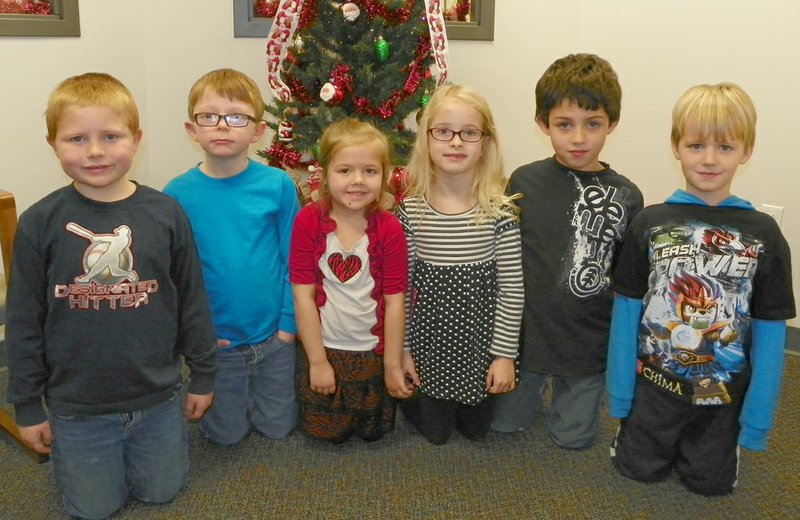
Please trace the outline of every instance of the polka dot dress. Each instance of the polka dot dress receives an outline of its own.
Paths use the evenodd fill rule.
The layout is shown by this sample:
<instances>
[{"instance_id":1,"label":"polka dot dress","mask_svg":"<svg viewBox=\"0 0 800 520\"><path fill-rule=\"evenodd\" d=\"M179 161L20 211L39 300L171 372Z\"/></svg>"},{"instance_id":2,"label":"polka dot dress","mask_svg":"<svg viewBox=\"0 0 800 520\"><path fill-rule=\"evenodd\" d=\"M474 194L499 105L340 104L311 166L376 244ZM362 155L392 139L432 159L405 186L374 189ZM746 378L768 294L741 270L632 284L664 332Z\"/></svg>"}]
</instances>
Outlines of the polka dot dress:
<instances>
[{"instance_id":1,"label":"polka dot dress","mask_svg":"<svg viewBox=\"0 0 800 520\"><path fill-rule=\"evenodd\" d=\"M411 353L422 381L421 392L432 397L456 401L466 404L477 404L486 397L485 380L492 358L490 352L496 297L496 261L465 264L445 265L433 264L418 260L415 268L413 285L416 289L412 313L410 336Z\"/></svg>"}]
</instances>

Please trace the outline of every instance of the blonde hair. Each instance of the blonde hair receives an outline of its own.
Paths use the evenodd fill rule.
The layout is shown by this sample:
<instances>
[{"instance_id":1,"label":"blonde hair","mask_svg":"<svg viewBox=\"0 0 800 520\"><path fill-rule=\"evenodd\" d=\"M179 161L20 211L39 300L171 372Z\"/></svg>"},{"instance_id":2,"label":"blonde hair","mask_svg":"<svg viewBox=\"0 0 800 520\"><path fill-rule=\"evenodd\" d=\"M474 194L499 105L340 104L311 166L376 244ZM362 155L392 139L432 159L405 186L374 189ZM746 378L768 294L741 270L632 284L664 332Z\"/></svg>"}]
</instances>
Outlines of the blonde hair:
<instances>
[{"instance_id":1,"label":"blonde hair","mask_svg":"<svg viewBox=\"0 0 800 520\"><path fill-rule=\"evenodd\" d=\"M371 147L376 153L380 161L382 169L380 193L376 200L367 207L367 214L372 213L380 208L383 200L383 194L387 193L388 181L388 176L392 169L392 149L386 136L372 124L352 118L347 118L330 124L324 131L320 140L318 159L322 169L319 193L321 198L329 207L331 202L330 193L327 180L329 167L335 155L345 148L352 147Z\"/></svg>"},{"instance_id":2,"label":"blonde hair","mask_svg":"<svg viewBox=\"0 0 800 520\"><path fill-rule=\"evenodd\" d=\"M61 119L66 108L74 106L82 107L91 106L98 106L107 107L125 119L128 128L134 135L140 130L138 108L130 91L118 80L109 74L103 73L90 72L68 78L60 83L49 97L45 114L47 130L47 138L51 140L55 139Z\"/></svg>"},{"instance_id":3,"label":"blonde hair","mask_svg":"<svg viewBox=\"0 0 800 520\"><path fill-rule=\"evenodd\" d=\"M512 200L518 197L510 197L506 195L507 179L504 174L504 169L495 122L487 102L484 97L471 87L463 85L448 84L438 88L422 112L413 151L409 160L407 195L421 197L428 200L431 195L436 176L433 162L430 156L429 138L428 131L431 127L431 121L447 101L457 101L478 111L482 117L483 131L486 135L481 141L483 153L477 164L472 191L478 201L475 221L480 222L486 219L502 218L516 215L518 211Z\"/></svg>"},{"instance_id":4,"label":"blonde hair","mask_svg":"<svg viewBox=\"0 0 800 520\"><path fill-rule=\"evenodd\" d=\"M250 105L254 112L253 117L258 121L262 120L264 109L264 102L260 91L257 85L250 77L243 73L229 68L224 68L211 71L199 78L191 87L188 97L188 114L190 120L194 118L194 107L203 95L209 91L232 100L241 101Z\"/></svg>"},{"instance_id":5,"label":"blonde hair","mask_svg":"<svg viewBox=\"0 0 800 520\"><path fill-rule=\"evenodd\" d=\"M680 97L673 108L671 138L672 143L675 147L688 132L695 132L704 137L713 136L716 140L741 139L749 152L755 144L756 110L750 97L741 87L732 83L720 83L715 85L705 84L691 87Z\"/></svg>"}]
</instances>

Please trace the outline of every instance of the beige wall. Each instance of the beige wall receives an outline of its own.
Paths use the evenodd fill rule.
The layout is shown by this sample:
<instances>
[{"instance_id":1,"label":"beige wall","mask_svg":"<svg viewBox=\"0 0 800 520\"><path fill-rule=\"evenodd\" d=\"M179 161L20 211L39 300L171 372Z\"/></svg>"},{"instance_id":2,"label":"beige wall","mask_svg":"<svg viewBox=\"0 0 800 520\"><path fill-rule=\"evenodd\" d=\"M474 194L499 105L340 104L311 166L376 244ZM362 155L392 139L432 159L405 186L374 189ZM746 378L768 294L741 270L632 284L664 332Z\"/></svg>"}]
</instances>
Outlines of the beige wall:
<instances>
[{"instance_id":1,"label":"beige wall","mask_svg":"<svg viewBox=\"0 0 800 520\"><path fill-rule=\"evenodd\" d=\"M777 0L762 1L728 0L645 2L638 0L579 0L568 2L537 0L496 0L495 41L489 42L450 41L450 80L474 85L488 97L499 123L508 169L550 154L549 144L533 125L533 86L541 73L553 59L572 52L596 52L610 61L619 74L624 91L621 123L608 142L602 158L639 184L649 202L659 201L681 184L681 176L668 148L669 120L672 103L690 85L707 82L735 81L751 93L759 111L758 138L754 155L733 186L736 193L757 204L768 203L785 207L782 228L796 255L800 257L800 176L792 170L792 158L797 144L800 104L793 98L800 89L796 52L800 45L800 3ZM145 137L133 172L137 180L157 188L201 159L198 148L183 134L186 93L194 80L208 70L225 66L245 71L266 88L262 38L233 38L232 3L221 0L80 0L81 38L0 38L0 187L15 192L21 210L67 181L44 139L43 109L50 90L65 77L90 70L108 71L126 83L139 101ZM795 296L800 302L800 262L794 261ZM198 27L211 34L200 37Z\"/></svg>"}]
</instances>

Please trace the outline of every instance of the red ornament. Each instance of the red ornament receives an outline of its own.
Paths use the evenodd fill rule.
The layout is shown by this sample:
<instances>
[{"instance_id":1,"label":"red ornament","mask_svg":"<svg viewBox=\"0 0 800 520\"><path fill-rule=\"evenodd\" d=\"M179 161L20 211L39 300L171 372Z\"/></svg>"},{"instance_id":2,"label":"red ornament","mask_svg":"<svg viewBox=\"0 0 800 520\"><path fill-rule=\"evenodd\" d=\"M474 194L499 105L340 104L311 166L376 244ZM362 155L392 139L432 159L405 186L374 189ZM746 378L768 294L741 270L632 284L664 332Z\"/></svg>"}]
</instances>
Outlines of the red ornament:
<instances>
[{"instance_id":1,"label":"red ornament","mask_svg":"<svg viewBox=\"0 0 800 520\"><path fill-rule=\"evenodd\" d=\"M309 175L307 181L308 186L311 191L318 190L321 184L321 174L322 168L315 162L308 166Z\"/></svg>"},{"instance_id":2,"label":"red ornament","mask_svg":"<svg viewBox=\"0 0 800 520\"><path fill-rule=\"evenodd\" d=\"M277 134L278 136L278 140L282 142L291 142L293 139L293 125L289 120L284 120L279 123Z\"/></svg>"},{"instance_id":3,"label":"red ornament","mask_svg":"<svg viewBox=\"0 0 800 520\"><path fill-rule=\"evenodd\" d=\"M353 81L349 66L340 64L334 65L334 67L329 77L329 82L333 84L346 93L351 91L353 86Z\"/></svg>"},{"instance_id":4,"label":"red ornament","mask_svg":"<svg viewBox=\"0 0 800 520\"><path fill-rule=\"evenodd\" d=\"M336 64L330 74L329 82L324 84L321 89L319 95L322 100L329 106L339 105L343 100L345 96L351 92L353 87L353 79L351 75L349 66L341 64Z\"/></svg>"},{"instance_id":5,"label":"red ornament","mask_svg":"<svg viewBox=\"0 0 800 520\"><path fill-rule=\"evenodd\" d=\"M394 196L396 204L398 204L405 198L407 182L407 171L402 167L397 166L392 172L389 181L389 185L391 192Z\"/></svg>"},{"instance_id":6,"label":"red ornament","mask_svg":"<svg viewBox=\"0 0 800 520\"><path fill-rule=\"evenodd\" d=\"M335 85L329 82L323 85L320 91L320 97L326 104L330 106L334 106L340 104L344 98L344 94L342 90Z\"/></svg>"}]
</instances>

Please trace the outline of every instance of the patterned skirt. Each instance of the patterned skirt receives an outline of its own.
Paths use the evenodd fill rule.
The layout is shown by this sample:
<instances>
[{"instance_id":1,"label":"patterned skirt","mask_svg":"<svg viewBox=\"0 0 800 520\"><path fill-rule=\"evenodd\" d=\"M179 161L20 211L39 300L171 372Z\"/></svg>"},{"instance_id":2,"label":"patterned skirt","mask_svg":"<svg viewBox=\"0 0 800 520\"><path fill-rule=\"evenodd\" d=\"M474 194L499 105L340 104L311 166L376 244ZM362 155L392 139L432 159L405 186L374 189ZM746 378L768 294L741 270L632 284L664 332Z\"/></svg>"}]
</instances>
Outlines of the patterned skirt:
<instances>
[{"instance_id":1,"label":"patterned skirt","mask_svg":"<svg viewBox=\"0 0 800 520\"><path fill-rule=\"evenodd\" d=\"M329 395L324 395L311 390L307 356L303 355L298 356L297 386L300 409L300 429L311 436L335 443L345 442L354 434L368 441L378 440L394 428L396 405L396 401L388 395L384 381L383 358L372 351L361 352L325 348L327 357L333 368L336 380L336 391Z\"/></svg>"}]
</instances>

